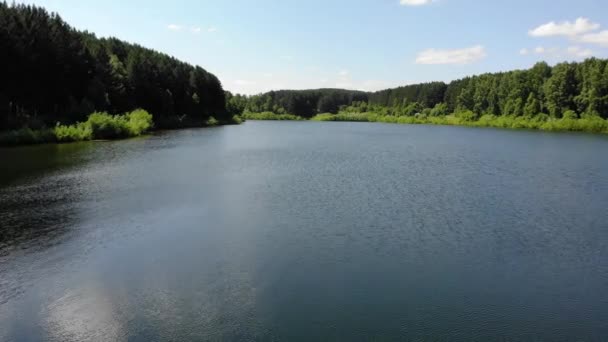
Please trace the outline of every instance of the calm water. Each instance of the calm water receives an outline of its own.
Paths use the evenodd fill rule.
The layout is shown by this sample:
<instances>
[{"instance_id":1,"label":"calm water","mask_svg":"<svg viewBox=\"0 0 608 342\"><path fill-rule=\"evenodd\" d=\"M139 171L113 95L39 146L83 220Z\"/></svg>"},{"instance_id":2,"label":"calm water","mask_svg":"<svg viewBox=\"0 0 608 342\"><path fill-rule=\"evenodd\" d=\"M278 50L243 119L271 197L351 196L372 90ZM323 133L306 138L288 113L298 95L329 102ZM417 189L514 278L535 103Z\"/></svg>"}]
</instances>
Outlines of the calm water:
<instances>
[{"instance_id":1,"label":"calm water","mask_svg":"<svg viewBox=\"0 0 608 342\"><path fill-rule=\"evenodd\" d=\"M466 128L349 123L282 122L249 122L240 126L167 132L146 138L116 142L40 146L0 150L0 341L157 341L164 340L391 341L395 340L436 341L596 341L608 339L608 137L602 136Z\"/></svg>"}]
</instances>

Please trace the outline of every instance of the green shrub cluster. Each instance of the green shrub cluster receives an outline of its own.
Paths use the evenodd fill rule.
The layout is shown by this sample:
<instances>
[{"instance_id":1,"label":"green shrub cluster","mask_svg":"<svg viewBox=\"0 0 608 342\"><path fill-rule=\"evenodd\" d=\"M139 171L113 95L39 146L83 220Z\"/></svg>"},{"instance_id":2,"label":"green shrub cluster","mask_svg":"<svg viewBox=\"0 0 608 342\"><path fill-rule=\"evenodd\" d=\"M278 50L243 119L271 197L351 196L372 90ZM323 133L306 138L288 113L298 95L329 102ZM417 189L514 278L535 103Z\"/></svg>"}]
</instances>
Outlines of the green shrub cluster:
<instances>
[{"instance_id":1,"label":"green shrub cluster","mask_svg":"<svg viewBox=\"0 0 608 342\"><path fill-rule=\"evenodd\" d=\"M297 121L304 120L302 117L290 114L278 114L271 112L262 112L260 113L244 112L241 117L246 120L288 120Z\"/></svg>"},{"instance_id":2,"label":"green shrub cluster","mask_svg":"<svg viewBox=\"0 0 608 342\"><path fill-rule=\"evenodd\" d=\"M32 144L48 142L66 142L83 141L97 139L117 139L138 136L143 134L153 127L153 122L152 115L143 109L139 109L122 115L113 115L103 112L98 112L91 114L85 122L76 123L71 125L63 125L59 124L55 127L51 129L46 128L38 130L33 130L29 128L23 128L18 130L5 132L0 133L0 145L9 145Z\"/></svg>"},{"instance_id":3,"label":"green shrub cluster","mask_svg":"<svg viewBox=\"0 0 608 342\"><path fill-rule=\"evenodd\" d=\"M577 131L597 133L608 133L608 120L595 115L587 115L577 119L576 113L565 113L563 117L559 119L550 117L546 114L539 114L532 116L515 116L509 115L499 116L488 114L478 117L474 112L466 110L449 115L439 116L430 116L426 113L419 113L413 116L397 116L371 112L359 113L319 114L311 119L315 121L341 121L364 122L376 122L406 124L462 125L462 126L508 128L513 129L533 129L551 131Z\"/></svg>"},{"instance_id":4,"label":"green shrub cluster","mask_svg":"<svg viewBox=\"0 0 608 342\"><path fill-rule=\"evenodd\" d=\"M122 115L113 115L103 112L98 112L91 114L86 122L69 125L57 125L54 130L57 141L63 142L72 141L79 141L95 139L117 139L138 136L143 134L153 127L153 122L152 115L143 109L139 109Z\"/></svg>"},{"instance_id":5,"label":"green shrub cluster","mask_svg":"<svg viewBox=\"0 0 608 342\"><path fill-rule=\"evenodd\" d=\"M342 112L337 114L325 113L316 115L311 119L314 121L343 121L362 122L366 122L375 121L374 118L378 116L371 113L346 113Z\"/></svg>"},{"instance_id":6,"label":"green shrub cluster","mask_svg":"<svg viewBox=\"0 0 608 342\"><path fill-rule=\"evenodd\" d=\"M234 115L231 119L227 124L236 125L240 124L244 121L243 120L240 115Z\"/></svg>"},{"instance_id":7,"label":"green shrub cluster","mask_svg":"<svg viewBox=\"0 0 608 342\"><path fill-rule=\"evenodd\" d=\"M211 116L205 123L205 125L211 127L216 126L220 124L218 120L215 117Z\"/></svg>"}]
</instances>

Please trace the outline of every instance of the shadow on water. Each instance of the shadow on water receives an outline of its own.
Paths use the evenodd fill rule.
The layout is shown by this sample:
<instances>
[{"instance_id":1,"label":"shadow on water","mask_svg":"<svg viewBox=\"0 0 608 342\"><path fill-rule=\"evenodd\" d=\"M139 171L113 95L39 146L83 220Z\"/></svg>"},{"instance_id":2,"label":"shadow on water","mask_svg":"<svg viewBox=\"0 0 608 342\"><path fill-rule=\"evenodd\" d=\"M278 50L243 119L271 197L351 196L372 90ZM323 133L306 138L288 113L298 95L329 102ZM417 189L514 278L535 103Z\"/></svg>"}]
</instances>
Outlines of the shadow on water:
<instances>
[{"instance_id":1,"label":"shadow on water","mask_svg":"<svg viewBox=\"0 0 608 342\"><path fill-rule=\"evenodd\" d=\"M47 145L0 149L0 158L3 162L0 166L0 231L0 257L6 256L11 250L20 249L26 249L32 247L28 242L37 241L44 237L45 244L37 242L32 245L44 245L53 241L64 233L74 212L74 208L70 204L77 200L79 195L73 177L66 176L65 171L76 165L81 165L91 160L87 153L92 148L92 143L81 143L57 145L53 144Z\"/></svg>"},{"instance_id":2,"label":"shadow on water","mask_svg":"<svg viewBox=\"0 0 608 342\"><path fill-rule=\"evenodd\" d=\"M0 190L20 180L36 177L55 172L86 160L87 156L86 152L90 150L95 143L93 142L79 142L81 143L59 144L50 144L5 148L0 148L0 159L2 162L0 165Z\"/></svg>"}]
</instances>

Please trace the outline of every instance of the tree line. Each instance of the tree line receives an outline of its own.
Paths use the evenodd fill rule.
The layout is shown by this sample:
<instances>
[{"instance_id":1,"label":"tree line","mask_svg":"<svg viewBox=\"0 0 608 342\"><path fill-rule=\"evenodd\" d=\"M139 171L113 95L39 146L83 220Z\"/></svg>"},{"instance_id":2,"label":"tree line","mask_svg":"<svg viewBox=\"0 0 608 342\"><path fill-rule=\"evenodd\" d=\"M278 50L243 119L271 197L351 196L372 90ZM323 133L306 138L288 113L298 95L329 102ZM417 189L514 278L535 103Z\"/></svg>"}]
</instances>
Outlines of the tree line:
<instances>
[{"instance_id":1,"label":"tree line","mask_svg":"<svg viewBox=\"0 0 608 342\"><path fill-rule=\"evenodd\" d=\"M443 116L459 112L478 118L484 115L545 118L580 117L608 117L608 60L593 58L577 63L561 63L552 67L543 61L526 70L484 74L460 79L449 83L439 82L422 83L374 92L334 89L298 90L282 90L247 96L225 92L218 78L200 67L185 63L165 54L114 38L97 38L94 34L73 29L57 14L35 6L0 3L0 130L14 129L26 126L35 129L85 121L92 112L125 113L140 108L152 113L156 126L161 128L200 125L215 119L226 123L234 114L253 113L274 113L288 119L288 114L307 119L319 114L358 111L397 116ZM248 117L270 117L265 115Z\"/></svg>"},{"instance_id":2,"label":"tree line","mask_svg":"<svg viewBox=\"0 0 608 342\"><path fill-rule=\"evenodd\" d=\"M272 92L250 97L239 97L240 104L239 108L245 111L287 113L309 118L312 113L336 113L340 111L372 111L383 115L412 116L419 114L435 116L442 116L458 112L470 112L477 119L483 115L561 118L565 115L580 117L590 116L608 118L608 60L595 58L590 58L582 62L561 63L552 67L544 62L537 63L531 69L496 73L488 73L456 80L449 83L435 82L411 85L369 93L340 90L317 90Z\"/></svg>"},{"instance_id":3,"label":"tree line","mask_svg":"<svg viewBox=\"0 0 608 342\"><path fill-rule=\"evenodd\" d=\"M178 60L168 55L114 38L101 39L88 32L79 31L71 27L57 14L36 6L0 3L0 98L0 130L15 129L26 125L35 128L54 126L57 122L70 123L85 121L91 112L102 111L113 113L124 113L139 108L152 112L156 127L172 127L204 123L212 116L221 121L229 119L224 91L218 78L202 68Z\"/></svg>"},{"instance_id":4,"label":"tree line","mask_svg":"<svg viewBox=\"0 0 608 342\"><path fill-rule=\"evenodd\" d=\"M233 114L239 114L244 112L259 113L268 112L278 114L290 114L305 118L310 118L319 113L337 113L341 107L349 105L355 102L368 100L368 93L360 91L337 89L317 89L313 90L286 90L272 91L262 94L248 96L227 94L227 107Z\"/></svg>"}]
</instances>

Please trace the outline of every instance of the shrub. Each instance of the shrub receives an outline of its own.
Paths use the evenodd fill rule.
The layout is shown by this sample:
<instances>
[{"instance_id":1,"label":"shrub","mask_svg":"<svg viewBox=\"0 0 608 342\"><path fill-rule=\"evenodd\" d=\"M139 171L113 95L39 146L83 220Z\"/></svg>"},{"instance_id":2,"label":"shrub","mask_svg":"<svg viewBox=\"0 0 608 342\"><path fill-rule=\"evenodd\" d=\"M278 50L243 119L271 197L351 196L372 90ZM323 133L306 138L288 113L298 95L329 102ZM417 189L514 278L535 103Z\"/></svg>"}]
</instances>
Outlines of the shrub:
<instances>
[{"instance_id":1,"label":"shrub","mask_svg":"<svg viewBox=\"0 0 608 342\"><path fill-rule=\"evenodd\" d=\"M444 116L448 114L448 108L447 104L443 103L437 103L434 108L431 110L430 115L436 117L440 116Z\"/></svg>"},{"instance_id":2,"label":"shrub","mask_svg":"<svg viewBox=\"0 0 608 342\"><path fill-rule=\"evenodd\" d=\"M130 132L127 124L127 120L125 116L113 116L107 113L97 112L90 115L86 123L90 125L94 139L114 139L126 137L130 135Z\"/></svg>"},{"instance_id":3,"label":"shrub","mask_svg":"<svg viewBox=\"0 0 608 342\"><path fill-rule=\"evenodd\" d=\"M206 122L206 126L217 126L219 123L217 119L215 117L211 116Z\"/></svg>"},{"instance_id":4,"label":"shrub","mask_svg":"<svg viewBox=\"0 0 608 342\"><path fill-rule=\"evenodd\" d=\"M0 145L4 145L6 146L10 145L33 144L45 142L50 142L55 141L55 137L52 130L46 129L37 130L33 130L28 127L25 127L18 130L8 131L4 132L0 132Z\"/></svg>"},{"instance_id":5,"label":"shrub","mask_svg":"<svg viewBox=\"0 0 608 342\"><path fill-rule=\"evenodd\" d=\"M478 115L472 111L470 110L464 110L456 113L455 114L456 117L464 121L475 121L478 117Z\"/></svg>"},{"instance_id":6,"label":"shrub","mask_svg":"<svg viewBox=\"0 0 608 342\"><path fill-rule=\"evenodd\" d=\"M267 112L255 113L247 112L242 115L242 117L247 120L291 120L296 121L303 120L303 118L295 115L289 114L278 114L271 112Z\"/></svg>"},{"instance_id":7,"label":"shrub","mask_svg":"<svg viewBox=\"0 0 608 342\"><path fill-rule=\"evenodd\" d=\"M237 115L234 115L231 120L231 124L241 124L243 121L241 117Z\"/></svg>"},{"instance_id":8,"label":"shrub","mask_svg":"<svg viewBox=\"0 0 608 342\"><path fill-rule=\"evenodd\" d=\"M69 142L91 140L93 137L93 132L90 125L86 123L80 123L73 125L59 125L55 127L53 131L57 141L62 142Z\"/></svg>"},{"instance_id":9,"label":"shrub","mask_svg":"<svg viewBox=\"0 0 608 342\"><path fill-rule=\"evenodd\" d=\"M127 120L127 125L129 132L131 136L138 136L150 130L154 126L153 119L152 115L146 111L142 109L138 109L127 114L126 115Z\"/></svg>"},{"instance_id":10,"label":"shrub","mask_svg":"<svg viewBox=\"0 0 608 342\"><path fill-rule=\"evenodd\" d=\"M104 112L98 112L91 114L86 122L78 123L71 125L57 125L53 131L57 141L62 142L69 142L96 139L114 139L138 136L146 132L153 127L152 115L143 109L139 109L129 113L114 116Z\"/></svg>"}]
</instances>

